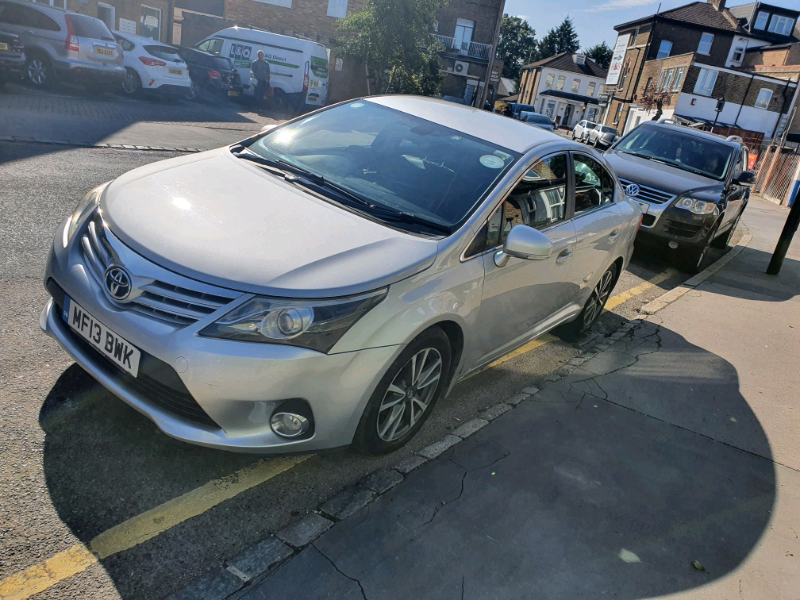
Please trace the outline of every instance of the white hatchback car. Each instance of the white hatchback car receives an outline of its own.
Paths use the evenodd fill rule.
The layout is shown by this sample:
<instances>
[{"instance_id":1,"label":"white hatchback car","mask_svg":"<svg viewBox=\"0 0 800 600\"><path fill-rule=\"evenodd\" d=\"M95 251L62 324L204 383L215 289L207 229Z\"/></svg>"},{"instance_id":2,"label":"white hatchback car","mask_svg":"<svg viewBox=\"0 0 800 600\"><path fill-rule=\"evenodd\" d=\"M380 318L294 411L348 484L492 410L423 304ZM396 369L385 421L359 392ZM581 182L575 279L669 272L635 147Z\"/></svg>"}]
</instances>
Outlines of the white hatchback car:
<instances>
[{"instance_id":1,"label":"white hatchback car","mask_svg":"<svg viewBox=\"0 0 800 600\"><path fill-rule=\"evenodd\" d=\"M129 96L140 96L144 93L179 96L191 95L192 83L189 74L189 70L178 49L151 39L114 30L113 35L124 51L124 59L123 64L126 70L126 75L122 83L122 91Z\"/></svg>"}]
</instances>

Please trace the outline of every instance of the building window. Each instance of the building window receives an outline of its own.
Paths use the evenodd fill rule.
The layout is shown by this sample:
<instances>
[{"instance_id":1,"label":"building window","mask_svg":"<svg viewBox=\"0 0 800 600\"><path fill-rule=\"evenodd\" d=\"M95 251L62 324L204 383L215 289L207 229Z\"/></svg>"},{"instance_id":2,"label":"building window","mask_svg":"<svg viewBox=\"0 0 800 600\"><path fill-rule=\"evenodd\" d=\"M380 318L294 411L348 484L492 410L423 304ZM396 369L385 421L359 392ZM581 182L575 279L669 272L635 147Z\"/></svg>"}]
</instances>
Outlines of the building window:
<instances>
[{"instance_id":1,"label":"building window","mask_svg":"<svg viewBox=\"0 0 800 600\"><path fill-rule=\"evenodd\" d=\"M456 42L456 48L459 49L463 48L464 43L468 44L472 41L475 24L476 22L459 18L457 20L454 37Z\"/></svg>"},{"instance_id":2,"label":"building window","mask_svg":"<svg viewBox=\"0 0 800 600\"><path fill-rule=\"evenodd\" d=\"M630 60L627 60L622 70L619 83L618 85L618 89L623 89L626 80L630 69Z\"/></svg>"},{"instance_id":3,"label":"building window","mask_svg":"<svg viewBox=\"0 0 800 600\"><path fill-rule=\"evenodd\" d=\"M556 88L558 90L563 90L565 82L565 75L564 77L563 75L558 77L558 80Z\"/></svg>"},{"instance_id":4,"label":"building window","mask_svg":"<svg viewBox=\"0 0 800 600\"><path fill-rule=\"evenodd\" d=\"M657 84L655 90L657 92L662 91L664 87L664 83L666 79L667 72L666 70L662 70L659 75L658 83Z\"/></svg>"},{"instance_id":5,"label":"building window","mask_svg":"<svg viewBox=\"0 0 800 600\"><path fill-rule=\"evenodd\" d=\"M635 45L639 34L640 29L638 28L637 28L632 35L629 42L629 47L631 47Z\"/></svg>"},{"instance_id":6,"label":"building window","mask_svg":"<svg viewBox=\"0 0 800 600\"><path fill-rule=\"evenodd\" d=\"M644 88L644 92L646 95L651 88L652 84L652 77L647 79L647 82Z\"/></svg>"},{"instance_id":7,"label":"building window","mask_svg":"<svg viewBox=\"0 0 800 600\"><path fill-rule=\"evenodd\" d=\"M769 18L769 12L760 11L757 16L754 27L755 29L762 30L766 28L767 22Z\"/></svg>"},{"instance_id":8,"label":"building window","mask_svg":"<svg viewBox=\"0 0 800 600\"><path fill-rule=\"evenodd\" d=\"M716 70L705 69L701 69L696 83L694 89L694 95L712 96L714 85L716 81L718 73Z\"/></svg>"},{"instance_id":9,"label":"building window","mask_svg":"<svg viewBox=\"0 0 800 600\"><path fill-rule=\"evenodd\" d=\"M741 47L736 47L733 54L732 59L734 62L741 63L745 52L745 48Z\"/></svg>"},{"instance_id":10,"label":"building window","mask_svg":"<svg viewBox=\"0 0 800 600\"><path fill-rule=\"evenodd\" d=\"M661 59L670 56L672 45L672 41L662 40L659 47L658 53L656 58Z\"/></svg>"},{"instance_id":11,"label":"building window","mask_svg":"<svg viewBox=\"0 0 800 600\"><path fill-rule=\"evenodd\" d=\"M760 109L767 109L773 94L773 90L765 88L761 88L754 106Z\"/></svg>"},{"instance_id":12,"label":"building window","mask_svg":"<svg viewBox=\"0 0 800 600\"><path fill-rule=\"evenodd\" d=\"M66 9L66 0L33 0L33 2L47 5L59 8Z\"/></svg>"},{"instance_id":13,"label":"building window","mask_svg":"<svg viewBox=\"0 0 800 600\"><path fill-rule=\"evenodd\" d=\"M790 35L794 26L794 19L785 16L773 15L772 19L769 26L768 31L780 35L786 36Z\"/></svg>"},{"instance_id":14,"label":"building window","mask_svg":"<svg viewBox=\"0 0 800 600\"><path fill-rule=\"evenodd\" d=\"M666 75L661 85L658 90L660 92L668 92L671 87L675 72L675 68L671 68L666 71ZM661 72L664 73L664 71Z\"/></svg>"},{"instance_id":15,"label":"building window","mask_svg":"<svg viewBox=\"0 0 800 600\"><path fill-rule=\"evenodd\" d=\"M151 7L141 4L140 29L139 35L158 41L160 40L161 16L161 10L156 8Z\"/></svg>"},{"instance_id":16,"label":"building window","mask_svg":"<svg viewBox=\"0 0 800 600\"><path fill-rule=\"evenodd\" d=\"M98 1L97 17L105 23L110 30L116 29L115 24L115 7L111 5L99 2Z\"/></svg>"},{"instance_id":17,"label":"building window","mask_svg":"<svg viewBox=\"0 0 800 600\"><path fill-rule=\"evenodd\" d=\"M292 0L257 0L257 1L281 7L292 8Z\"/></svg>"},{"instance_id":18,"label":"building window","mask_svg":"<svg viewBox=\"0 0 800 600\"><path fill-rule=\"evenodd\" d=\"M327 16L337 18L345 18L347 13L348 4L348 0L328 0L328 5ZM438 26L438 22L436 25Z\"/></svg>"},{"instance_id":19,"label":"building window","mask_svg":"<svg viewBox=\"0 0 800 600\"><path fill-rule=\"evenodd\" d=\"M572 83L571 88L572 93L578 93L580 84L580 80L576 78L577 79L573 79Z\"/></svg>"},{"instance_id":20,"label":"building window","mask_svg":"<svg viewBox=\"0 0 800 600\"><path fill-rule=\"evenodd\" d=\"M620 120L623 107L623 103L619 103L616 110L613 123L618 124Z\"/></svg>"},{"instance_id":21,"label":"building window","mask_svg":"<svg viewBox=\"0 0 800 600\"><path fill-rule=\"evenodd\" d=\"M671 90L673 92L677 92L681 91L685 75L686 67L679 67L676 71Z\"/></svg>"},{"instance_id":22,"label":"building window","mask_svg":"<svg viewBox=\"0 0 800 600\"><path fill-rule=\"evenodd\" d=\"M591 97L594 97L595 92L596 88L596 83L594 82L589 82L587 91L587 95Z\"/></svg>"},{"instance_id":23,"label":"building window","mask_svg":"<svg viewBox=\"0 0 800 600\"><path fill-rule=\"evenodd\" d=\"M552 119L555 109L555 103L554 101L550 101L547 105L546 114L548 117Z\"/></svg>"},{"instance_id":24,"label":"building window","mask_svg":"<svg viewBox=\"0 0 800 600\"><path fill-rule=\"evenodd\" d=\"M545 84L545 87L549 89L552 88L555 76L551 73L547 75L547 76Z\"/></svg>"},{"instance_id":25,"label":"building window","mask_svg":"<svg viewBox=\"0 0 800 600\"><path fill-rule=\"evenodd\" d=\"M713 44L714 35L709 33L703 33L697 50L699 54L709 55L711 50L712 42Z\"/></svg>"}]
</instances>

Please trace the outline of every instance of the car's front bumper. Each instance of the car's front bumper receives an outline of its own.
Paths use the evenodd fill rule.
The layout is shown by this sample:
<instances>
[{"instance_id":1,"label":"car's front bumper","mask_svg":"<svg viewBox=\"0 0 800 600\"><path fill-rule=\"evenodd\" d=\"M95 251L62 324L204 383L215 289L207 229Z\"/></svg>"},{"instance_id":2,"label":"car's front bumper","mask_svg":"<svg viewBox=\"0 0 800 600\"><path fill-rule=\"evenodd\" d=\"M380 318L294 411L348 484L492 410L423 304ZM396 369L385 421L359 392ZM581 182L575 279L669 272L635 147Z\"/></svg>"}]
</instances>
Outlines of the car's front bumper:
<instances>
[{"instance_id":1,"label":"car's front bumper","mask_svg":"<svg viewBox=\"0 0 800 600\"><path fill-rule=\"evenodd\" d=\"M673 249L697 248L705 243L712 227L718 218L718 214L697 215L685 210L663 205L649 204L648 212L643 216L643 221L636 238L638 243L668 248L671 242Z\"/></svg>"},{"instance_id":2,"label":"car's front bumper","mask_svg":"<svg viewBox=\"0 0 800 600\"><path fill-rule=\"evenodd\" d=\"M383 374L400 351L400 345L330 355L292 346L240 342L198 336L198 331L220 316L218 312L189 326L178 326L112 304L84 263L77 243L62 245L63 225L57 233L45 273L45 283L53 297L42 312L39 324L47 334L57 340L68 353L103 386L154 422L164 433L181 440L205 446L243 452L278 453L309 451L345 446L350 444L365 406ZM159 384L147 375L142 381L135 381L78 336L62 318L63 298L57 298L62 292L143 352L143 356L154 365L152 376L166 383ZM294 440L278 436L269 425L270 417L280 403L291 399L303 399L313 412L314 432L309 438ZM193 418L189 409L202 411L208 420Z\"/></svg>"},{"instance_id":3,"label":"car's front bumper","mask_svg":"<svg viewBox=\"0 0 800 600\"><path fill-rule=\"evenodd\" d=\"M13 75L20 75L23 73L26 59L24 52L18 57L0 57L0 74Z\"/></svg>"}]
</instances>

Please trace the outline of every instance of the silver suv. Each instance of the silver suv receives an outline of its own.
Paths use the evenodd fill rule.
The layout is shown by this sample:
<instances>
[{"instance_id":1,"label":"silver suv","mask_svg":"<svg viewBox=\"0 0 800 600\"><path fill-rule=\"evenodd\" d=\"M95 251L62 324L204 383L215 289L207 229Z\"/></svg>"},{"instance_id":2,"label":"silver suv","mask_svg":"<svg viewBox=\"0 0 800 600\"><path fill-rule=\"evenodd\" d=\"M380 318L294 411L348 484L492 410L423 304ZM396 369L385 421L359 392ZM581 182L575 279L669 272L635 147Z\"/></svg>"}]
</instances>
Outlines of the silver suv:
<instances>
[{"instance_id":1,"label":"silver suv","mask_svg":"<svg viewBox=\"0 0 800 600\"><path fill-rule=\"evenodd\" d=\"M25 47L27 59L24 72L25 76L32 85L43 88L51 85L56 80L82 84L93 92L112 91L119 87L125 75L122 50L103 21L89 16L70 12L57 8L13 0L0 0L0 25L4 30L17 35Z\"/></svg>"}]
</instances>

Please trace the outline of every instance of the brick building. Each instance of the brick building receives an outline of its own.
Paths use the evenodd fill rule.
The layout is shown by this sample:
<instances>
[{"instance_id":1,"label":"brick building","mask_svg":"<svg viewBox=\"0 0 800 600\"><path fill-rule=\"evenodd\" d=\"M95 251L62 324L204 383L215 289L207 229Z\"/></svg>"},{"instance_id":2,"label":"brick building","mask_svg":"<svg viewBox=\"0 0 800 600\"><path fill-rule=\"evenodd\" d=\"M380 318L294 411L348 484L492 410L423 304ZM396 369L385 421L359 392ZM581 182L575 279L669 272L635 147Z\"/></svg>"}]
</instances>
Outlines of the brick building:
<instances>
[{"instance_id":1,"label":"brick building","mask_svg":"<svg viewBox=\"0 0 800 600\"><path fill-rule=\"evenodd\" d=\"M539 113L546 114L563 126L572 127L583 118L596 122L600 115L598 98L607 77L607 71L584 55L563 53L558 55L524 66L517 101L522 104L534 105Z\"/></svg>"},{"instance_id":2,"label":"brick building","mask_svg":"<svg viewBox=\"0 0 800 600\"><path fill-rule=\"evenodd\" d=\"M647 90L669 95L662 108L664 116L676 115L698 123L719 123L760 133L768 137L780 132L781 115L790 105L796 86L772 77L745 72L742 68L748 50L776 43L794 41L793 32L800 11L759 3L726 8L724 0L700 1L617 26L618 46L624 46L624 55L611 69L606 88L609 99L604 122L626 132L643 120L652 118L655 114L639 104Z\"/></svg>"}]
</instances>

